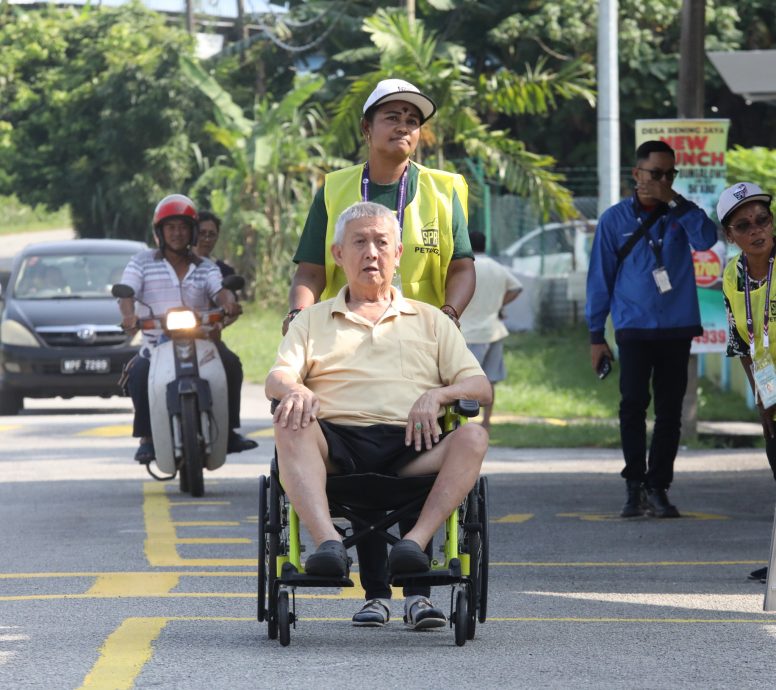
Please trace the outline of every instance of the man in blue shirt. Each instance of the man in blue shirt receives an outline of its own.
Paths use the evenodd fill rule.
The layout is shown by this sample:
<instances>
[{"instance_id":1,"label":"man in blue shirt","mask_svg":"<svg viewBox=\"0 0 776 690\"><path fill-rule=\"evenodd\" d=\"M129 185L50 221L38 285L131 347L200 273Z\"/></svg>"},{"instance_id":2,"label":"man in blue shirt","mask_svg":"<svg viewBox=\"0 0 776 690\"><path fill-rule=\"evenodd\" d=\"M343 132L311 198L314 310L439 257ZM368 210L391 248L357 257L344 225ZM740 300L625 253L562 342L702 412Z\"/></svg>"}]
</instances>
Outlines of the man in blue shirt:
<instances>
[{"instance_id":1,"label":"man in blue shirt","mask_svg":"<svg viewBox=\"0 0 776 690\"><path fill-rule=\"evenodd\" d=\"M680 438L682 402L686 389L691 339L702 333L691 249L708 250L717 240L716 224L697 206L671 189L676 174L674 150L665 142L653 140L643 143L636 152L636 166L632 170L636 193L605 211L599 220L592 248L587 281L586 316L590 332L592 368L598 372L604 357L614 359L604 337L605 321L611 313L620 359L620 430L625 466L621 474L627 484L627 501L620 515L630 517L645 514L663 518L680 516L665 494L673 478L673 466ZM646 411L650 402L650 383L654 394L655 422L648 458L646 443ZM625 255L623 248L648 218L653 221Z\"/></svg>"}]
</instances>

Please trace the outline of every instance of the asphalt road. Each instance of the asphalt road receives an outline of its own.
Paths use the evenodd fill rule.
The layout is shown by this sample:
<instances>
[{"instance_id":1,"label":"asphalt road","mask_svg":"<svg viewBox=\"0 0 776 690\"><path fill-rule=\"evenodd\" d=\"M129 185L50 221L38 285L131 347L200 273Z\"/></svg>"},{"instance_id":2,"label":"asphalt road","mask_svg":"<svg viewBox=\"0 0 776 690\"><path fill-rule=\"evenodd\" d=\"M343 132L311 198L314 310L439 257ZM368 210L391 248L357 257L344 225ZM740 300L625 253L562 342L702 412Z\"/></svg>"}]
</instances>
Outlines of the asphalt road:
<instances>
[{"instance_id":1,"label":"asphalt road","mask_svg":"<svg viewBox=\"0 0 776 690\"><path fill-rule=\"evenodd\" d=\"M762 610L765 585L747 581L747 573L768 559L775 489L761 451L682 452L671 496L685 516L679 520L623 519L616 517L624 497L618 452L492 450L485 464L491 487L491 554L489 620L477 628L477 638L458 649L450 629L417 633L403 629L400 598L394 604L394 620L384 629L355 629L348 623L361 595L360 591L298 590L296 600L298 623L287 649L266 638L266 627L255 620L256 477L265 470L272 450L266 406L257 387L247 388L244 430L261 441L257 450L230 457L224 468L208 476L203 499L185 497L172 485L151 481L131 460L135 445L128 437L129 408L125 400L30 401L22 416L0 418L0 554L0 688L244 688L447 687L460 686L535 688L759 688L772 686L776 675L776 618ZM435 589L435 601L447 608L450 590Z\"/></svg>"}]
</instances>

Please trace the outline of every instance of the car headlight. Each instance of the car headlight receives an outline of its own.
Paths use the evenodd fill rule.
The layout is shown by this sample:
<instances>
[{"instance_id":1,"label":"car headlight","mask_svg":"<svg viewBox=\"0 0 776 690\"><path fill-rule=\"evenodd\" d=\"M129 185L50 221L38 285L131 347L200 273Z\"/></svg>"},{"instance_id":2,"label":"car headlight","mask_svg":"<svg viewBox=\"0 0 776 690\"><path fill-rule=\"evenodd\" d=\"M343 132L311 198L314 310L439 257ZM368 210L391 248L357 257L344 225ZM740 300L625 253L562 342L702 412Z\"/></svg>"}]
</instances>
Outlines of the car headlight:
<instances>
[{"instance_id":1,"label":"car headlight","mask_svg":"<svg viewBox=\"0 0 776 690\"><path fill-rule=\"evenodd\" d=\"M168 331L181 330L186 330L194 328L197 324L197 320L195 315L192 311L186 310L168 312L166 316L166 328Z\"/></svg>"},{"instance_id":2,"label":"car headlight","mask_svg":"<svg viewBox=\"0 0 776 690\"><path fill-rule=\"evenodd\" d=\"M32 347L40 347L40 343L29 329L17 321L10 319L4 319L0 325L0 340L5 345Z\"/></svg>"}]
</instances>

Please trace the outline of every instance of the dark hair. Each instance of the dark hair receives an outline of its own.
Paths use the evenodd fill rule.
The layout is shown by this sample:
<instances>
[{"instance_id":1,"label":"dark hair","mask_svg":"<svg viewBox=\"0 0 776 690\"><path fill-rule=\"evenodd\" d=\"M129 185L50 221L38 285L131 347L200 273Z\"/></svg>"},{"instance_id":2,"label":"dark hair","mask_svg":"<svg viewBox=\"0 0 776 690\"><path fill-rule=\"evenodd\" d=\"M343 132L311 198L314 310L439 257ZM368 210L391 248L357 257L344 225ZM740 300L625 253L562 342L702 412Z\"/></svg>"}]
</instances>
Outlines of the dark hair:
<instances>
[{"instance_id":1,"label":"dark hair","mask_svg":"<svg viewBox=\"0 0 776 690\"><path fill-rule=\"evenodd\" d=\"M207 210L203 210L198 213L198 221L200 224L204 221L212 221L215 225L220 234L221 221L219 217L214 213Z\"/></svg>"},{"instance_id":2,"label":"dark hair","mask_svg":"<svg viewBox=\"0 0 776 690\"><path fill-rule=\"evenodd\" d=\"M485 236L482 232L476 231L470 231L469 236L471 244L472 249L474 252L483 253L486 251L486 240Z\"/></svg>"},{"instance_id":3,"label":"dark hair","mask_svg":"<svg viewBox=\"0 0 776 690\"><path fill-rule=\"evenodd\" d=\"M648 159L651 153L667 153L675 158L675 151L666 142L659 140L650 140L643 143L637 148L636 155L636 161L642 161Z\"/></svg>"}]
</instances>

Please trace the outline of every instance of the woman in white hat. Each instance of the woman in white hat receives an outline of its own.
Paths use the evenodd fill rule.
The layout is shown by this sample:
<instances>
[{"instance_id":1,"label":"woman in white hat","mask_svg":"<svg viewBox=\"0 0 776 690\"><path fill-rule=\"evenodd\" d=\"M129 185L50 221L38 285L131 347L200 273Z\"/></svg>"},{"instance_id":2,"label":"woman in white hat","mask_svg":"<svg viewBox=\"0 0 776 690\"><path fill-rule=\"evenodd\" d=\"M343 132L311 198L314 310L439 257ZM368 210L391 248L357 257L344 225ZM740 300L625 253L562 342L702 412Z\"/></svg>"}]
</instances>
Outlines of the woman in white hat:
<instances>
[{"instance_id":1,"label":"woman in white hat","mask_svg":"<svg viewBox=\"0 0 776 690\"><path fill-rule=\"evenodd\" d=\"M361 127L368 149L368 161L326 175L324 185L315 196L294 259L298 265L289 294L289 311L283 323L283 334L296 314L317 301L334 297L346 283L344 272L335 264L329 249L333 242L335 224L339 214L354 203L367 200L382 204L396 212L402 232L403 255L393 283L404 296L437 306L456 323L473 295L476 280L467 222L467 184L461 175L428 168L411 161L418 144L422 125L436 112L436 103L412 84L400 79L387 79L379 82L364 103ZM386 545L379 537L362 541L358 547L360 578L366 594L366 605L353 616L353 624L361 626L382 626L390 619ZM412 628L445 626L444 612L430 604L428 587L405 588L405 619Z\"/></svg>"},{"instance_id":2,"label":"woman in white hat","mask_svg":"<svg viewBox=\"0 0 776 690\"><path fill-rule=\"evenodd\" d=\"M717 206L717 214L729 243L734 243L743 251L725 267L723 279L723 289L729 324L727 356L740 358L755 396L762 423L768 461L776 479L776 428L774 422L776 411L776 331L771 334L769 326L772 321L776 324L776 290L774 278L774 259L776 255L773 218L770 208L772 197L754 183L740 182L723 191ZM767 567L752 571L749 578L766 582Z\"/></svg>"}]
</instances>

